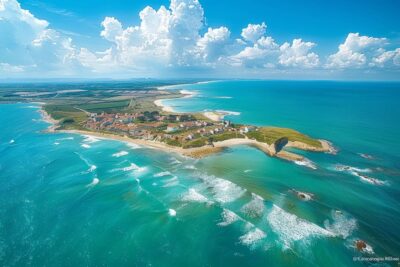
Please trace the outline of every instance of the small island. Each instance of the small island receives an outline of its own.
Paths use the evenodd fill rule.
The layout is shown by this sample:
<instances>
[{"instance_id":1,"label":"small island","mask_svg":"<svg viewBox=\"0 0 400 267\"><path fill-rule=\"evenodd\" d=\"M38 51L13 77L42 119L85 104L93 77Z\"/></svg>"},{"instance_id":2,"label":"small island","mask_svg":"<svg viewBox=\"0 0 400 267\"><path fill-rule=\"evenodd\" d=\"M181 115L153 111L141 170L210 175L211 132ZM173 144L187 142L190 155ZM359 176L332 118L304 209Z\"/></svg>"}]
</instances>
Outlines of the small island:
<instances>
[{"instance_id":1,"label":"small island","mask_svg":"<svg viewBox=\"0 0 400 267\"><path fill-rule=\"evenodd\" d=\"M59 90L49 89L42 89L26 92L22 89L5 90L0 97L0 102L41 102L43 118L53 124L47 131L52 132L63 132L94 135L99 137L115 139L173 152L190 157L199 158L222 151L226 148L238 145L246 145L254 147L269 155L292 161L300 161L307 160L302 156L286 148L320 152L332 152L333 148L328 141L315 139L292 129L275 127L264 127L235 123L225 118L226 113L219 111L209 111L201 113L177 113L161 105L162 100L174 98L187 97L187 91L163 90L158 88L141 87L136 89L120 88L112 88L108 90L103 88L83 89L72 88Z\"/></svg>"}]
</instances>

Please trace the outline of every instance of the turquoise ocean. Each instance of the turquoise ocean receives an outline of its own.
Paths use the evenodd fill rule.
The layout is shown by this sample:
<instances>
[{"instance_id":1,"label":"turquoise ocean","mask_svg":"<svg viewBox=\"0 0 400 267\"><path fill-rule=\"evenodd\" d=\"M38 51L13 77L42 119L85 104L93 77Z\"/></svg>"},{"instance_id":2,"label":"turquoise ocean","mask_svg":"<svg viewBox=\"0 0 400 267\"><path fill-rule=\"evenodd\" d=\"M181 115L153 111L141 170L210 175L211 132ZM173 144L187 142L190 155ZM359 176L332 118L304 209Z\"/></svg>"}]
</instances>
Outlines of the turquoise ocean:
<instances>
[{"instance_id":1,"label":"turquoise ocean","mask_svg":"<svg viewBox=\"0 0 400 267\"><path fill-rule=\"evenodd\" d=\"M179 112L211 110L229 111L232 122L293 128L314 137L329 140L337 150L336 155L323 153L300 152L311 161L308 166L269 157L254 148L240 146L228 149L219 154L198 160L122 142L79 135L43 132L49 125L41 119L38 104L22 103L0 105L0 237L0 266L397 266L397 262L370 263L354 260L354 257L400 257L400 83L261 81L218 81L214 82L174 86L168 89L186 90L196 94L191 97L163 101ZM354 241L363 239L368 245L368 251L360 252L354 248ZM313 200L302 201L296 195L297 190L313 194ZM380 183L371 183L365 176L376 179Z\"/></svg>"}]
</instances>

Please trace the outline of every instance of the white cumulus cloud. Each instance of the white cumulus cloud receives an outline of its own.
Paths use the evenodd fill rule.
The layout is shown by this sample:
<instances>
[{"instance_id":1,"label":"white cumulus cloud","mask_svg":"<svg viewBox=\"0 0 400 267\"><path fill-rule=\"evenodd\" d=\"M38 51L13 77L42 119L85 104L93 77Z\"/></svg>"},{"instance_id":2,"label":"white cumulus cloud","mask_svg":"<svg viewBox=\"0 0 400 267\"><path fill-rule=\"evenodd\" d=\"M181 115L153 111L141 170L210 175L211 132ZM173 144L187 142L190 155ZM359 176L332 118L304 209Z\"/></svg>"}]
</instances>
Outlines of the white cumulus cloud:
<instances>
[{"instance_id":1,"label":"white cumulus cloud","mask_svg":"<svg viewBox=\"0 0 400 267\"><path fill-rule=\"evenodd\" d=\"M301 67L310 68L315 67L319 65L319 55L309 51L315 46L315 43L309 42L304 42L300 39L294 39L291 44L286 42L280 46L281 55L279 57L279 63L285 66L296 67Z\"/></svg>"},{"instance_id":2,"label":"white cumulus cloud","mask_svg":"<svg viewBox=\"0 0 400 267\"><path fill-rule=\"evenodd\" d=\"M36 72L44 71L51 72L55 72L61 69L65 70L66 67L72 66L76 63L74 59L75 55L75 49L72 44L72 40L64 36L61 33L49 28L49 22L37 18L27 10L21 8L20 4L15 0L0 0L0 63L2 64L4 72L12 73L25 71Z\"/></svg>"},{"instance_id":3,"label":"white cumulus cloud","mask_svg":"<svg viewBox=\"0 0 400 267\"><path fill-rule=\"evenodd\" d=\"M358 68L367 66L370 61L374 57L378 56L384 52L383 48L388 42L386 38L377 38L366 36L362 36L358 33L349 33L344 43L340 44L337 52L333 54L328 57L327 68Z\"/></svg>"},{"instance_id":4,"label":"white cumulus cloud","mask_svg":"<svg viewBox=\"0 0 400 267\"><path fill-rule=\"evenodd\" d=\"M281 43L276 42L273 37L267 35L267 26L265 22L257 24L249 24L241 30L240 36L234 36L229 28L224 26L206 27L203 7L198 0L170 0L169 6L161 6L156 9L147 5L138 15L140 20L137 25L124 25L115 17L105 17L99 26L99 36L108 42L108 47L102 51L97 51L90 47L77 47L71 38L66 36L63 32L51 28L49 22L35 17L29 10L23 9L17 0L0 0L0 73L2 77L11 76L41 75L45 77L56 76L88 76L94 73L108 77L153 76L168 73L182 74L186 71L223 74L238 73L252 73L265 74L269 72L303 72L307 69L317 69L320 65L332 71L349 68L358 69L373 69L381 71L400 69L400 48L390 47L388 39L363 36L358 33L349 33L345 41L339 45L337 52L326 57L324 61L314 50L316 46L315 42L304 41L300 38Z\"/></svg>"},{"instance_id":5,"label":"white cumulus cloud","mask_svg":"<svg viewBox=\"0 0 400 267\"><path fill-rule=\"evenodd\" d=\"M248 26L242 30L241 36L247 41L253 42L254 43L266 33L267 26L264 22L260 24L248 24Z\"/></svg>"}]
</instances>

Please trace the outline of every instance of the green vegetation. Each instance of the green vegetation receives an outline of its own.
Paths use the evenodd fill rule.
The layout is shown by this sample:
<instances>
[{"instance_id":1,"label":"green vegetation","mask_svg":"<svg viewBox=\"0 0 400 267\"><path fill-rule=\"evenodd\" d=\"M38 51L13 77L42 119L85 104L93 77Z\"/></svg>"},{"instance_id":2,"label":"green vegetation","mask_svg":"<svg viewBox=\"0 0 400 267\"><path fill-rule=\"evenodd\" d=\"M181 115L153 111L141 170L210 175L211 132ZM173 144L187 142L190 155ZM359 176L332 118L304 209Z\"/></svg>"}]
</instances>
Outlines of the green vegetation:
<instances>
[{"instance_id":1,"label":"green vegetation","mask_svg":"<svg viewBox=\"0 0 400 267\"><path fill-rule=\"evenodd\" d=\"M224 132L224 133L213 136L213 141L215 142L222 141L235 138L245 138L245 136L237 132Z\"/></svg>"},{"instance_id":2,"label":"green vegetation","mask_svg":"<svg viewBox=\"0 0 400 267\"><path fill-rule=\"evenodd\" d=\"M173 146L181 147L182 145L180 141L176 139L166 139L165 142L167 144Z\"/></svg>"},{"instance_id":3,"label":"green vegetation","mask_svg":"<svg viewBox=\"0 0 400 267\"><path fill-rule=\"evenodd\" d=\"M96 103L90 103L78 105L76 107L92 113L99 113L103 112L108 113L112 113L123 112L128 106L130 102L130 100L124 100L122 101L115 101Z\"/></svg>"},{"instance_id":4,"label":"green vegetation","mask_svg":"<svg viewBox=\"0 0 400 267\"><path fill-rule=\"evenodd\" d=\"M252 131L246 134L250 138L254 139L258 141L263 142L270 144L275 143L279 139L286 137L290 141L297 141L316 147L321 147L321 143L319 141L292 129L285 128L271 127L262 127L256 131Z\"/></svg>"},{"instance_id":5,"label":"green vegetation","mask_svg":"<svg viewBox=\"0 0 400 267\"><path fill-rule=\"evenodd\" d=\"M188 148L201 147L207 144L207 141L208 139L204 137L203 137L184 143L182 147L184 148Z\"/></svg>"},{"instance_id":6,"label":"green vegetation","mask_svg":"<svg viewBox=\"0 0 400 267\"><path fill-rule=\"evenodd\" d=\"M86 113L80 110L68 105L46 105L45 104L44 109L53 119L61 121L60 122L60 129L82 129L82 124L87 120L87 116Z\"/></svg>"}]
</instances>

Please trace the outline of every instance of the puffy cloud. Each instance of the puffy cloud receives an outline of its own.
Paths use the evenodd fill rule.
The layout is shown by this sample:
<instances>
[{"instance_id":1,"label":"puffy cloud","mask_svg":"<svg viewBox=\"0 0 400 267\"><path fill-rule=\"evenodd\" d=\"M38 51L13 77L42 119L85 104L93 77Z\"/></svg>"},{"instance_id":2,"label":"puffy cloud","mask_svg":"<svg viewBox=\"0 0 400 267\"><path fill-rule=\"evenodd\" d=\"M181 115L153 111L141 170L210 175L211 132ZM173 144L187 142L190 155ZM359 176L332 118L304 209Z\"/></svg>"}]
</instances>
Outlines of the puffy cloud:
<instances>
[{"instance_id":1,"label":"puffy cloud","mask_svg":"<svg viewBox=\"0 0 400 267\"><path fill-rule=\"evenodd\" d=\"M384 52L383 48L387 43L387 38L377 38L365 36L362 36L358 33L349 33L344 43L340 44L339 47L338 52L328 57L327 68L346 68L355 67L357 68L366 66L368 62L370 62L371 58L379 55Z\"/></svg>"},{"instance_id":2,"label":"puffy cloud","mask_svg":"<svg viewBox=\"0 0 400 267\"><path fill-rule=\"evenodd\" d=\"M253 42L254 43L266 33L267 26L264 22L261 24L248 24L248 26L246 28L242 29L241 36L247 41Z\"/></svg>"},{"instance_id":3,"label":"puffy cloud","mask_svg":"<svg viewBox=\"0 0 400 267\"><path fill-rule=\"evenodd\" d=\"M0 0L0 62L3 62L2 68L4 72L13 73L28 70L32 72L49 71L53 72L60 69L64 69L68 66L74 65L74 60L75 52L71 39L67 38L58 32L49 28L49 23L44 20L38 19L27 10L21 8L20 4L15 0Z\"/></svg>"},{"instance_id":4,"label":"puffy cloud","mask_svg":"<svg viewBox=\"0 0 400 267\"><path fill-rule=\"evenodd\" d=\"M114 42L116 41L116 37L121 35L122 31L123 32L122 28L122 24L116 19L112 17L106 17L101 24L103 27L103 29L100 34L103 37L107 40Z\"/></svg>"},{"instance_id":5,"label":"puffy cloud","mask_svg":"<svg viewBox=\"0 0 400 267\"><path fill-rule=\"evenodd\" d=\"M241 32L240 38L232 39L230 30L225 26L205 29L204 10L198 0L171 0L168 7L162 6L157 9L147 6L139 13L140 23L130 26L123 25L116 17L105 17L101 24L100 36L110 44L103 52L74 46L72 39L65 36L62 32L51 29L48 22L37 18L27 10L22 9L17 0L0 0L0 74L7 73L11 75L38 74L45 76L85 75L91 73L106 74L112 76L155 76L162 73L168 73L190 71L209 71L223 75L233 70L251 73L284 72L320 66L320 57L312 51L316 44L297 39L279 45L271 36L267 36L267 25L263 22L259 24L248 24ZM383 71L387 68L398 69L400 65L400 48L389 50L384 49L389 42L384 38L365 37L357 33L349 33L344 43L340 44L336 53L329 56L324 66L331 69L346 68L375 68Z\"/></svg>"},{"instance_id":6,"label":"puffy cloud","mask_svg":"<svg viewBox=\"0 0 400 267\"><path fill-rule=\"evenodd\" d=\"M207 62L209 62L217 60L228 52L226 47L229 41L230 35L230 31L225 27L221 27L214 29L209 27L208 30L197 42L197 46L199 50L200 56Z\"/></svg>"},{"instance_id":7,"label":"puffy cloud","mask_svg":"<svg viewBox=\"0 0 400 267\"><path fill-rule=\"evenodd\" d=\"M303 67L308 68L315 67L319 65L319 58L317 54L308 52L315 46L315 43L309 42L304 42L300 39L294 39L291 45L286 42L280 47L281 54L279 57L279 63L285 66L296 67Z\"/></svg>"},{"instance_id":8,"label":"puffy cloud","mask_svg":"<svg viewBox=\"0 0 400 267\"><path fill-rule=\"evenodd\" d=\"M385 51L381 54L376 57L373 58L371 64L370 62L370 66L385 67L400 67L400 48L398 48L392 51Z\"/></svg>"},{"instance_id":9,"label":"puffy cloud","mask_svg":"<svg viewBox=\"0 0 400 267\"><path fill-rule=\"evenodd\" d=\"M110 17L106 17L102 23L103 30L100 35L115 45L112 55L107 59L123 68L134 69L144 69L148 68L153 69L169 67L175 65L188 66L193 64L192 60L197 48L198 42L206 52L205 58L213 57L216 49L212 47L212 43L216 41L210 39L212 33L208 33L204 37L200 39L199 31L203 27L204 13L200 3L196 0L171 0L169 8L162 6L156 11L151 7L147 7L142 10L139 15L141 21L140 25L123 28L121 23L117 19ZM97 55L99 60L104 58L95 53L91 53L90 59ZM91 60L85 60L85 65L90 67L90 62L98 62ZM87 56L89 51L85 51L84 55Z\"/></svg>"},{"instance_id":10,"label":"puffy cloud","mask_svg":"<svg viewBox=\"0 0 400 267\"><path fill-rule=\"evenodd\" d=\"M231 64L234 66L243 66L251 68L270 68L275 66L277 61L277 57L279 56L279 45L275 43L274 39L271 37L262 37L252 46L247 46L237 54L231 57Z\"/></svg>"}]
</instances>

